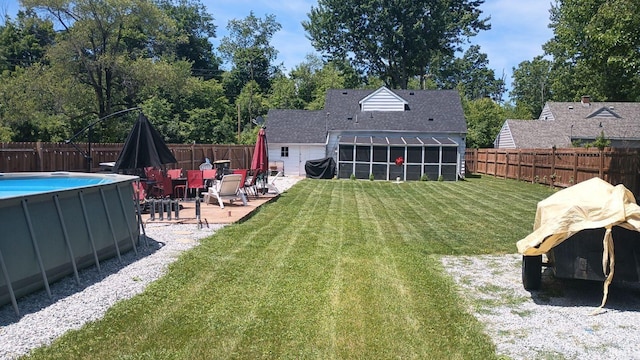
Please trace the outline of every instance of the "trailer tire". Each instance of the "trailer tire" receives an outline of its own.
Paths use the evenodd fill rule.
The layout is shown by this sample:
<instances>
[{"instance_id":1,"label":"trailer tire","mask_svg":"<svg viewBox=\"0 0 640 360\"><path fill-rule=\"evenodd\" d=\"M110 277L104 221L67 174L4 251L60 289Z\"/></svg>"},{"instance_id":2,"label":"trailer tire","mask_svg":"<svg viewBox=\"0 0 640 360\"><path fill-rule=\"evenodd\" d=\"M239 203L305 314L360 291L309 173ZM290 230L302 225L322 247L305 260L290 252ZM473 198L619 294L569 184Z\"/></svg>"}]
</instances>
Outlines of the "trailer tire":
<instances>
[{"instance_id":1,"label":"trailer tire","mask_svg":"<svg viewBox=\"0 0 640 360\"><path fill-rule=\"evenodd\" d=\"M538 255L536 256L523 256L522 261L522 282L525 290L536 290L540 289L541 285L542 271L542 255Z\"/></svg>"}]
</instances>

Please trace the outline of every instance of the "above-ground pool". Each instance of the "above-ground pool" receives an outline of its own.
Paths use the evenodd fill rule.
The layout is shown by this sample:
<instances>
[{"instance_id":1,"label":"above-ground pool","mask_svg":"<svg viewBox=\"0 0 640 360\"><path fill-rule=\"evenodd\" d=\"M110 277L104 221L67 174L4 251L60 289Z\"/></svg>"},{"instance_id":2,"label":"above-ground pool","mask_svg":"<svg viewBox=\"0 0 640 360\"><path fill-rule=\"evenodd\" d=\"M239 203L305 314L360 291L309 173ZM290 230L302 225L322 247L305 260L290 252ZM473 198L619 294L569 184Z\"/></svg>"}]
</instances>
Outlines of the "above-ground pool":
<instances>
[{"instance_id":1,"label":"above-ground pool","mask_svg":"<svg viewBox=\"0 0 640 360\"><path fill-rule=\"evenodd\" d=\"M78 281L78 270L85 267L95 265L99 268L101 261L137 248L141 228L137 215L132 184L139 177L114 174L100 174L55 172L51 173L0 173L0 223L2 227L0 238L0 306L12 302L15 312L19 313L16 299L44 287L51 297L49 284L72 273Z\"/></svg>"}]
</instances>

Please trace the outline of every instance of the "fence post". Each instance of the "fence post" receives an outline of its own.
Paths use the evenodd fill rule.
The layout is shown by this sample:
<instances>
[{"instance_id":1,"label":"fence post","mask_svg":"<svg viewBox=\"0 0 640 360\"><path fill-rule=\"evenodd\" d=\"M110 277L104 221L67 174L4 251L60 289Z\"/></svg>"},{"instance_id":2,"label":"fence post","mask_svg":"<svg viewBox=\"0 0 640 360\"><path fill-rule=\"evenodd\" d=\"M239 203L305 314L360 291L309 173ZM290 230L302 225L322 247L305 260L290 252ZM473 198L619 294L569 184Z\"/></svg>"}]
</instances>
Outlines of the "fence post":
<instances>
[{"instance_id":1,"label":"fence post","mask_svg":"<svg viewBox=\"0 0 640 360\"><path fill-rule=\"evenodd\" d=\"M578 151L574 152L574 156L573 175L573 184L576 184L578 181L577 177L578 173L578 162L579 158L578 155Z\"/></svg>"},{"instance_id":2,"label":"fence post","mask_svg":"<svg viewBox=\"0 0 640 360\"><path fill-rule=\"evenodd\" d=\"M600 159L599 164L599 176L602 180L603 178L604 159L603 157L603 149L599 149L599 155Z\"/></svg>"},{"instance_id":3,"label":"fence post","mask_svg":"<svg viewBox=\"0 0 640 360\"><path fill-rule=\"evenodd\" d=\"M536 152L532 152L533 159L532 162L532 183L536 183L536 158L537 160Z\"/></svg>"},{"instance_id":4,"label":"fence post","mask_svg":"<svg viewBox=\"0 0 640 360\"><path fill-rule=\"evenodd\" d=\"M552 153L551 170L551 177L553 177L555 173L555 168L556 152L556 148L554 145L552 148ZM551 179L552 183L554 180L555 179Z\"/></svg>"},{"instance_id":5,"label":"fence post","mask_svg":"<svg viewBox=\"0 0 640 360\"><path fill-rule=\"evenodd\" d=\"M521 157L522 151L521 149L517 149L518 153L517 174L517 180L520 181L521 179L521 165L522 161Z\"/></svg>"},{"instance_id":6,"label":"fence post","mask_svg":"<svg viewBox=\"0 0 640 360\"><path fill-rule=\"evenodd\" d=\"M506 156L505 163L506 161L505 170L505 174L504 178L507 179L509 178L509 157L510 153L508 149L505 153L505 158Z\"/></svg>"}]
</instances>

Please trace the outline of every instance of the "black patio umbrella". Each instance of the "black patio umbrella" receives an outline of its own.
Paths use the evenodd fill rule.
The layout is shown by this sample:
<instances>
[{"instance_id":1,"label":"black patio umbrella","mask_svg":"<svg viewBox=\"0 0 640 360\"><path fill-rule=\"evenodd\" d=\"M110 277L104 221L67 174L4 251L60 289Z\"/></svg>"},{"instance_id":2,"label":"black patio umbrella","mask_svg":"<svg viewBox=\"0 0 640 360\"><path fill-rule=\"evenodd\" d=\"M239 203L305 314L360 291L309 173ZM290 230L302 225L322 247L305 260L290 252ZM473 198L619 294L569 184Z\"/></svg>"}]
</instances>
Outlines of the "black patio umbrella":
<instances>
[{"instance_id":1,"label":"black patio umbrella","mask_svg":"<svg viewBox=\"0 0 640 360\"><path fill-rule=\"evenodd\" d=\"M146 167L159 167L164 164L177 163L176 159L167 146L159 132L154 128L144 114L140 112L137 120L127 138L112 171L116 172L120 169L138 169Z\"/></svg>"}]
</instances>

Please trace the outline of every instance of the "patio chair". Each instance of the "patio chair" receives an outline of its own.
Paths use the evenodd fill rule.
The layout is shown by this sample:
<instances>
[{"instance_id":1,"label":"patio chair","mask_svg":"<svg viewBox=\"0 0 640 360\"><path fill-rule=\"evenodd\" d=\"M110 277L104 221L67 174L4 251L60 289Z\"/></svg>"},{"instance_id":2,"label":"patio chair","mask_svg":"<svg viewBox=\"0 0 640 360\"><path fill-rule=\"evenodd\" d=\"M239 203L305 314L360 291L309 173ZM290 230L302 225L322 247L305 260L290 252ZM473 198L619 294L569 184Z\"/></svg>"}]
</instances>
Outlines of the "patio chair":
<instances>
[{"instance_id":1,"label":"patio chair","mask_svg":"<svg viewBox=\"0 0 640 360\"><path fill-rule=\"evenodd\" d=\"M173 179L177 179L181 177L182 173L182 168L177 168L179 169L168 169L167 172L167 176L168 176Z\"/></svg>"},{"instance_id":2,"label":"patio chair","mask_svg":"<svg viewBox=\"0 0 640 360\"><path fill-rule=\"evenodd\" d=\"M253 175L250 176L246 181L244 187L246 194L249 195L249 194L256 197L257 198L259 194L258 195L257 181L263 177L265 175L259 170L253 170Z\"/></svg>"},{"instance_id":3,"label":"patio chair","mask_svg":"<svg viewBox=\"0 0 640 360\"><path fill-rule=\"evenodd\" d=\"M134 202L139 208L141 212L145 212L146 211L147 203L146 197L147 197L145 189L143 185L140 181L134 181L132 183L134 196L133 197Z\"/></svg>"},{"instance_id":4,"label":"patio chair","mask_svg":"<svg viewBox=\"0 0 640 360\"><path fill-rule=\"evenodd\" d=\"M215 198L218 202L219 206L224 210L224 201L228 201L231 205L235 200L242 200L243 205L247 206L247 200L245 194L240 189L242 174L231 174L229 175L224 175L220 181L218 181L217 186L210 187L204 196L204 202L207 204L213 204Z\"/></svg>"},{"instance_id":5,"label":"patio chair","mask_svg":"<svg viewBox=\"0 0 640 360\"><path fill-rule=\"evenodd\" d=\"M197 198L199 197L199 190L204 189L204 185L203 172L200 170L187 170L187 179L185 197L187 192L191 190L195 191L194 197Z\"/></svg>"},{"instance_id":6,"label":"patio chair","mask_svg":"<svg viewBox=\"0 0 640 360\"><path fill-rule=\"evenodd\" d=\"M235 169L234 171L233 169L233 174L239 174L241 175L240 190L241 191L246 195L245 188L244 188L247 177L248 171L248 169Z\"/></svg>"},{"instance_id":7,"label":"patio chair","mask_svg":"<svg viewBox=\"0 0 640 360\"><path fill-rule=\"evenodd\" d=\"M205 191L215 183L216 177L217 169L213 168L215 169L207 169L203 170L203 176L205 188Z\"/></svg>"}]
</instances>

